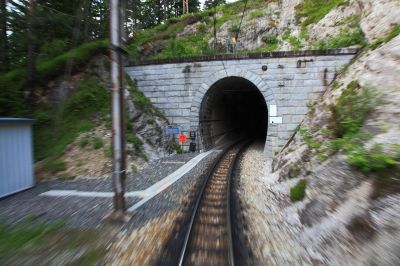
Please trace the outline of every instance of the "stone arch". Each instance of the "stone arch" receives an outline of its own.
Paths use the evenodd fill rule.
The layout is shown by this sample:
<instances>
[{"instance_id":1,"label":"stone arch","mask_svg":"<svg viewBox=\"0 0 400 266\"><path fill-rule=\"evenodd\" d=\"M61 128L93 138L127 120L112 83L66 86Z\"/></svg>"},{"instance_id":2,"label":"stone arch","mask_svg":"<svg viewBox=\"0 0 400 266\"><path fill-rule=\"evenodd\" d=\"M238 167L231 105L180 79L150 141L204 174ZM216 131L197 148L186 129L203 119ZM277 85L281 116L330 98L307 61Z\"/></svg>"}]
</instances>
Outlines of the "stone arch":
<instances>
[{"instance_id":1,"label":"stone arch","mask_svg":"<svg viewBox=\"0 0 400 266\"><path fill-rule=\"evenodd\" d=\"M225 78L233 77L237 77L245 79L254 84L263 96L267 106L268 111L271 104L276 104L274 96L272 91L270 87L256 74L250 71L237 68L228 68L217 72L204 79L203 83L200 86L193 97L190 112L190 125L192 129L197 129L199 126L199 114L201 105L204 97L209 89L217 82ZM266 139L266 145L265 150L266 154L270 154L272 150L270 146L271 142L271 136L272 130L270 130L270 125L268 120L268 129ZM201 145L202 148L202 142Z\"/></svg>"}]
</instances>

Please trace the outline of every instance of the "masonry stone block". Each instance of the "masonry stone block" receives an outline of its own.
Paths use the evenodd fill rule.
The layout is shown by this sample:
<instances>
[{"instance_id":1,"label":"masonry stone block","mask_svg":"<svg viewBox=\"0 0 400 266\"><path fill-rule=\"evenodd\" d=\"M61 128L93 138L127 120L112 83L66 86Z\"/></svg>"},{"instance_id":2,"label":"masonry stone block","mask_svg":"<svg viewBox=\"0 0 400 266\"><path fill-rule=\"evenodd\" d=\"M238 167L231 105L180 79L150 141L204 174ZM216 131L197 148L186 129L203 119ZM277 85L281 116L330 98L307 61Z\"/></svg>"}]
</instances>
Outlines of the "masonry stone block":
<instances>
[{"instance_id":1,"label":"masonry stone block","mask_svg":"<svg viewBox=\"0 0 400 266\"><path fill-rule=\"evenodd\" d=\"M181 91L166 91L165 94L165 96L169 97L180 96L181 96Z\"/></svg>"},{"instance_id":2,"label":"masonry stone block","mask_svg":"<svg viewBox=\"0 0 400 266\"><path fill-rule=\"evenodd\" d=\"M189 102L180 102L182 103L178 103L179 108L182 109L188 109L188 110L190 109L192 104Z\"/></svg>"},{"instance_id":3,"label":"masonry stone block","mask_svg":"<svg viewBox=\"0 0 400 266\"><path fill-rule=\"evenodd\" d=\"M166 115L170 116L174 116L178 117L182 116L182 110L180 109L168 109L164 112L166 112Z\"/></svg>"},{"instance_id":4,"label":"masonry stone block","mask_svg":"<svg viewBox=\"0 0 400 266\"><path fill-rule=\"evenodd\" d=\"M326 91L326 87L324 86L314 86L311 91L314 92L324 92Z\"/></svg>"},{"instance_id":5,"label":"masonry stone block","mask_svg":"<svg viewBox=\"0 0 400 266\"><path fill-rule=\"evenodd\" d=\"M170 102L176 103L183 102L183 99L185 99L181 96L176 96L174 97L169 97L167 100Z\"/></svg>"},{"instance_id":6,"label":"masonry stone block","mask_svg":"<svg viewBox=\"0 0 400 266\"><path fill-rule=\"evenodd\" d=\"M295 110L295 114L302 115L306 114L308 112L308 108L306 107L296 107Z\"/></svg>"},{"instance_id":7,"label":"masonry stone block","mask_svg":"<svg viewBox=\"0 0 400 266\"><path fill-rule=\"evenodd\" d=\"M304 120L304 115L292 115L291 120L292 123L298 123L302 122L303 118Z\"/></svg>"},{"instance_id":8,"label":"masonry stone block","mask_svg":"<svg viewBox=\"0 0 400 266\"><path fill-rule=\"evenodd\" d=\"M309 80L305 80L304 82L304 86L319 86L323 85L323 80L321 79L317 80L315 79L311 79Z\"/></svg>"},{"instance_id":9,"label":"masonry stone block","mask_svg":"<svg viewBox=\"0 0 400 266\"><path fill-rule=\"evenodd\" d=\"M292 94L287 96L288 98L289 96L291 100L307 100L308 98L308 94L304 93L294 93Z\"/></svg>"},{"instance_id":10,"label":"masonry stone block","mask_svg":"<svg viewBox=\"0 0 400 266\"><path fill-rule=\"evenodd\" d=\"M285 115L289 115L295 113L295 107L281 107L279 105L277 111L279 116Z\"/></svg>"}]
</instances>

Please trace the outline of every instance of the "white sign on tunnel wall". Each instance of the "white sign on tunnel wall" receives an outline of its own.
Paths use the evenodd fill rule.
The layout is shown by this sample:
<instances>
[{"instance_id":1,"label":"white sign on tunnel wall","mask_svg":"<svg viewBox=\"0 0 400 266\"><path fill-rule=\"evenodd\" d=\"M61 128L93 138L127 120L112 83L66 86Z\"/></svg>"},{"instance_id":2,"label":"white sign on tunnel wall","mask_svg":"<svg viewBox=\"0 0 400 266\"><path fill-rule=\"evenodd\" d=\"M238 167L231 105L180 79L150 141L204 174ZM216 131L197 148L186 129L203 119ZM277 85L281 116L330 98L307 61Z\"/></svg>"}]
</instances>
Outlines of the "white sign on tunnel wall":
<instances>
[{"instance_id":1,"label":"white sign on tunnel wall","mask_svg":"<svg viewBox=\"0 0 400 266\"><path fill-rule=\"evenodd\" d=\"M281 124L282 122L282 117L270 117L270 124Z\"/></svg>"},{"instance_id":2,"label":"white sign on tunnel wall","mask_svg":"<svg viewBox=\"0 0 400 266\"><path fill-rule=\"evenodd\" d=\"M270 117L276 117L277 115L277 106L275 105L270 105Z\"/></svg>"},{"instance_id":3,"label":"white sign on tunnel wall","mask_svg":"<svg viewBox=\"0 0 400 266\"><path fill-rule=\"evenodd\" d=\"M281 124L282 122L282 117L278 117L277 114L277 105L270 105L269 112L270 116L269 114L269 121L270 119L269 123L272 124Z\"/></svg>"}]
</instances>

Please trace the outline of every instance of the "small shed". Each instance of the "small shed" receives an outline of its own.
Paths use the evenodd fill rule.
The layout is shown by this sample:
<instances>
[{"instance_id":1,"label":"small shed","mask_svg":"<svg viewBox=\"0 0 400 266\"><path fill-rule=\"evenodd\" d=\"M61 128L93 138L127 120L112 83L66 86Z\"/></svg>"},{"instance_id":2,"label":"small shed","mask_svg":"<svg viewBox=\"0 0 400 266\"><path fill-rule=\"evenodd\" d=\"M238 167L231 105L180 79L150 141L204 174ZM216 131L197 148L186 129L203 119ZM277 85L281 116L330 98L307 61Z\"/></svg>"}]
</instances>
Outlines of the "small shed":
<instances>
[{"instance_id":1,"label":"small shed","mask_svg":"<svg viewBox=\"0 0 400 266\"><path fill-rule=\"evenodd\" d=\"M33 167L33 154L32 131L32 124L34 120L21 118L0 118L0 198L29 188L35 185L35 181Z\"/></svg>"}]
</instances>

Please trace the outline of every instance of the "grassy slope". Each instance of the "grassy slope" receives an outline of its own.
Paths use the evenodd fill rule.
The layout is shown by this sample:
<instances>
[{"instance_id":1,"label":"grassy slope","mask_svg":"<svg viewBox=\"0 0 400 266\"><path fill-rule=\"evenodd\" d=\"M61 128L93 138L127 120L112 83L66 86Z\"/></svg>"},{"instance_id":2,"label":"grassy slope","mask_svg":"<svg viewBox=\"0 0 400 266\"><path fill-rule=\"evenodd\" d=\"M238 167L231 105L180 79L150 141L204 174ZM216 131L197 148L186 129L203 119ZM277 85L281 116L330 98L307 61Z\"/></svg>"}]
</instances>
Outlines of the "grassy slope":
<instances>
[{"instance_id":1,"label":"grassy slope","mask_svg":"<svg viewBox=\"0 0 400 266\"><path fill-rule=\"evenodd\" d=\"M54 257L65 255L65 253L69 254L68 258L74 265L95 265L100 263L105 253L105 248L101 241L99 232L95 230L88 230L84 231L76 229L68 229L64 227L62 222L46 223L43 221L35 222L28 217L17 225L11 227L0 224L0 264L4 265L11 264L28 264L34 261L45 260Z\"/></svg>"},{"instance_id":2,"label":"grassy slope","mask_svg":"<svg viewBox=\"0 0 400 266\"><path fill-rule=\"evenodd\" d=\"M179 17L170 19L165 23L139 32L127 47L132 60L145 59L155 59L153 58L163 59L186 56L210 55L221 52L213 50L208 44L208 40L212 38L213 18L214 11L217 13L216 28L219 29L223 23L232 20L237 20L237 25L244 8L244 1L238 2L217 7L216 10L209 10L203 11L193 14L184 15ZM178 37L176 35L182 32L185 26L194 24L198 22L202 22L197 27L197 33ZM254 0L248 2L247 10L255 9L265 5L268 2L275 2L272 0ZM157 49L149 49L149 45L151 47L157 46ZM144 50L143 54L138 53L140 49Z\"/></svg>"},{"instance_id":3,"label":"grassy slope","mask_svg":"<svg viewBox=\"0 0 400 266\"><path fill-rule=\"evenodd\" d=\"M62 75L65 71L67 64L72 64L72 72L78 71L95 55L106 52L108 47L108 41L104 40L99 40L84 44L76 48L66 52L56 57L44 60L40 60L37 65L37 77L34 84L28 84L25 69L16 69L0 75L0 115L10 117L30 117L36 119L34 126L34 140L35 160L41 160L48 157L53 158L46 163L45 168L51 172L56 172L65 168L65 164L57 160L62 154L66 146L75 139L78 133L90 130L96 125L93 122L95 117L102 117L109 109L109 96L103 85L96 79L90 77L86 77L80 83L74 95L62 103L56 106L48 104L42 104L39 106L32 106L24 97L25 92L29 91L31 86L35 87L43 84Z\"/></svg>"},{"instance_id":4,"label":"grassy slope","mask_svg":"<svg viewBox=\"0 0 400 266\"><path fill-rule=\"evenodd\" d=\"M165 59L188 56L212 55L225 52L224 49L214 49L208 45L208 41L213 37L213 18L214 10L209 10L186 15L177 18L173 18L164 23L150 29L143 30L138 33L127 47L133 61L147 59ZM335 7L348 5L349 0L306 0L296 7L296 18L298 25L302 27L302 33L298 36L291 36L289 27L287 34L266 36L264 45L258 48L254 51L242 51L245 52L268 52L276 50L283 41L289 42L295 50L305 48L300 44L300 39L307 43L307 26L318 22ZM359 18L355 17L345 23L348 27L343 29L338 36L323 40L318 43L314 44L309 43L309 46L318 49L322 49L346 47L354 45L364 45L364 38L359 26ZM216 9L216 25L217 33L224 23L230 21L232 25L228 30L233 34L237 31L242 13L244 8L244 1L240 1L228 5L220 6ZM271 0L256 0L248 2L247 9L250 19L256 19L264 18L272 23L274 23L262 9L267 7L268 3L277 1ZM178 37L178 34L182 33L185 27L197 23L197 32Z\"/></svg>"},{"instance_id":5,"label":"grassy slope","mask_svg":"<svg viewBox=\"0 0 400 266\"><path fill-rule=\"evenodd\" d=\"M35 82L38 84L44 83L59 76L64 73L67 63L72 62L73 69L78 69L88 61L92 56L106 51L109 42L104 40L100 40L84 44L76 48L54 58L39 61L37 64L37 77ZM28 91L31 84L27 84L27 77L25 69L16 69L6 73L0 74L0 87L2 88L0 91L0 116L29 116L29 106L24 101L24 91Z\"/></svg>"}]
</instances>

